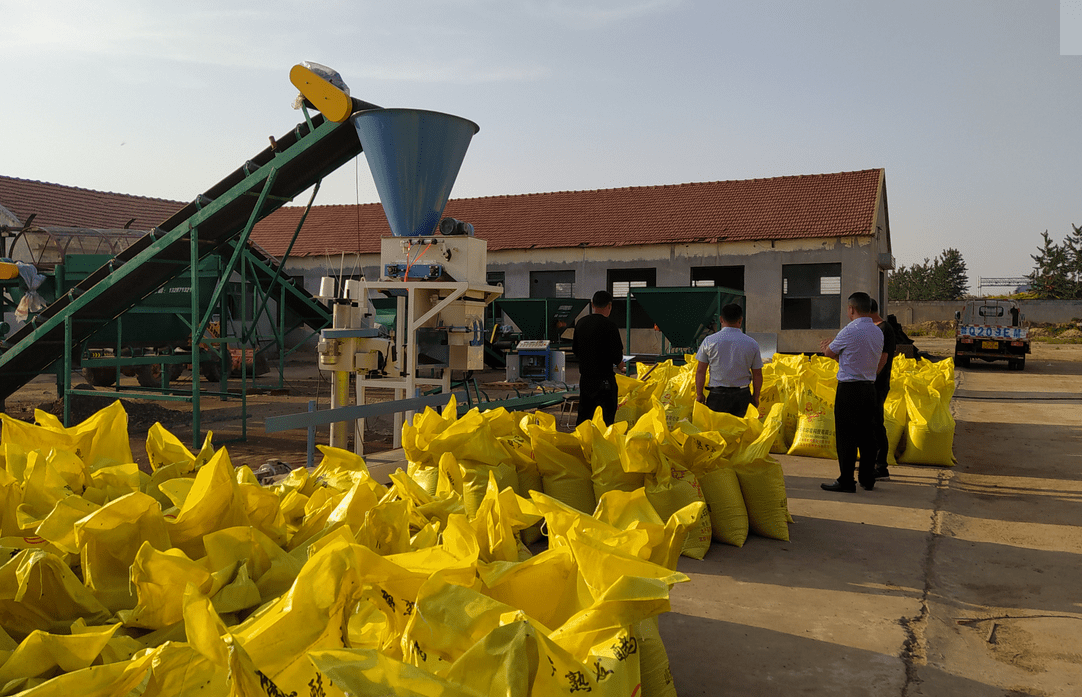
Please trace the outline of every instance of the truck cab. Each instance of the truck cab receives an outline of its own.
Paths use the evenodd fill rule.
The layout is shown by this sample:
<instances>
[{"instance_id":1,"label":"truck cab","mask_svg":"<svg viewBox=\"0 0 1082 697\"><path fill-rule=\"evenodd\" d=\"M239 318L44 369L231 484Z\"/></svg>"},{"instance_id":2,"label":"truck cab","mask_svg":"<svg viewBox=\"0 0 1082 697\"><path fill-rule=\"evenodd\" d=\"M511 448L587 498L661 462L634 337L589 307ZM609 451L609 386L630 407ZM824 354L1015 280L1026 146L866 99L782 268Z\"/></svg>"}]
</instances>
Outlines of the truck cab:
<instances>
[{"instance_id":1,"label":"truck cab","mask_svg":"<svg viewBox=\"0 0 1082 697\"><path fill-rule=\"evenodd\" d=\"M962 310L955 312L956 331L955 364L967 367L973 357L987 361L1006 360L1011 369L1024 370L1026 354L1031 351L1028 333L1029 326L1017 302L1005 299L974 299L966 302Z\"/></svg>"}]
</instances>

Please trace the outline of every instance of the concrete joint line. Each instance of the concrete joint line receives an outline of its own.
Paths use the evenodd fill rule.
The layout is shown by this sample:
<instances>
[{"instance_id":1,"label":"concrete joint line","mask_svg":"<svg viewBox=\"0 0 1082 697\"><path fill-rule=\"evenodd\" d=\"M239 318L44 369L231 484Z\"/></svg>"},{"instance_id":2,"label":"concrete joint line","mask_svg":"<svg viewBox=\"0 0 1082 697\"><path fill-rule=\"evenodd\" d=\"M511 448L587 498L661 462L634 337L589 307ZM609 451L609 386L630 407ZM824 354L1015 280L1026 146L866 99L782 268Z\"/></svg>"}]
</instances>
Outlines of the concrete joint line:
<instances>
[{"instance_id":1,"label":"concrete joint line","mask_svg":"<svg viewBox=\"0 0 1082 697\"><path fill-rule=\"evenodd\" d=\"M923 587L920 602L920 612L914 617L904 617L898 620L906 635L901 654L905 667L905 683L901 693L902 697L909 695L911 685L918 684L917 669L927 663L927 648L925 644L925 633L929 616L929 605L928 600L931 590L934 565L943 529L944 503L953 475L952 470L941 470L937 475L936 494L930 519L930 527L926 539L926 546L922 564Z\"/></svg>"}]
</instances>

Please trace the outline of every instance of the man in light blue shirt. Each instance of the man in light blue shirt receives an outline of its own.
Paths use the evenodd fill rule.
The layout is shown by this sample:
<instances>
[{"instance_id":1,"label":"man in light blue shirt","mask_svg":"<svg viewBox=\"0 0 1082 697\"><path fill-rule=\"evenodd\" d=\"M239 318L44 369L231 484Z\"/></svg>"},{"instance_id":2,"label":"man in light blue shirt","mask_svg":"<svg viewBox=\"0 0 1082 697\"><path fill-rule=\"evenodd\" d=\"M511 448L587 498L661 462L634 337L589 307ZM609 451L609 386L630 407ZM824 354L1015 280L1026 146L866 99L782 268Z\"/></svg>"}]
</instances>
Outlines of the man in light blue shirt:
<instances>
[{"instance_id":1,"label":"man in light blue shirt","mask_svg":"<svg viewBox=\"0 0 1082 697\"><path fill-rule=\"evenodd\" d=\"M741 331L743 311L740 305L734 303L723 306L721 313L722 329L704 339L696 354L698 365L696 375L696 399L714 411L729 413L744 418L749 405L758 406L762 382L762 362L760 348L756 341ZM709 397L703 397L708 367L710 379Z\"/></svg>"},{"instance_id":2,"label":"man in light blue shirt","mask_svg":"<svg viewBox=\"0 0 1082 697\"><path fill-rule=\"evenodd\" d=\"M820 346L826 356L838 361L838 385L834 409L836 440L840 474L835 482L820 485L824 490L838 492L856 492L854 473L859 452L859 482L865 490L873 490L875 482L875 460L877 449L875 438L875 412L878 405L874 381L883 361L883 333L871 320L871 298L865 292L852 293L848 300L847 315L850 321L831 342L823 341Z\"/></svg>"}]
</instances>

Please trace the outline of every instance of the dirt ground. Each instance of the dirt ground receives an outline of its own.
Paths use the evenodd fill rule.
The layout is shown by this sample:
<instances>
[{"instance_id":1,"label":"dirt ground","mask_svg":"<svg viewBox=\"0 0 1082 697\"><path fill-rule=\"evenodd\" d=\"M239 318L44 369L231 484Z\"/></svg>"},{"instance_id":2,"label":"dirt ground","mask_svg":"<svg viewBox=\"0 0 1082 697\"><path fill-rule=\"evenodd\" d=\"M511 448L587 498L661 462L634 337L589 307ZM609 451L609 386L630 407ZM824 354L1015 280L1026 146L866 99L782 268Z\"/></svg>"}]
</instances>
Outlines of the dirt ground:
<instances>
[{"instance_id":1,"label":"dirt ground","mask_svg":"<svg viewBox=\"0 0 1082 697\"><path fill-rule=\"evenodd\" d=\"M792 523L789 543L752 536L741 549L715 543L703 562L682 558L679 566L692 580L673 589L672 610L659 621L679 695L898 695L904 697L1082 695L1082 601L1078 588L1082 534L1078 525L1082 502L1082 344L1037 344L1023 372L1009 371L1004 363L978 363L957 372L957 389L952 407L957 423L954 451L959 464L952 468L899 466L872 492L833 495L818 488L838 475L835 461L778 455L785 471ZM328 408L329 385L303 356L289 363L282 383L274 373L258 380L266 388L248 396L247 440L227 443L233 463L255 467L273 458L300 467L306 460L306 432L264 433L263 422L269 416L306 411L309 399ZM156 417L187 444L192 440L190 410L182 404L139 401L129 406L133 452L145 462L145 432ZM213 429L218 445L241 435L241 401L203 398L202 430ZM53 378L39 378L7 400L6 413L32 421L34 408L56 400ZM950 355L953 340L918 336L917 347L934 355ZM383 424L366 444L367 454L390 449L390 424ZM503 379L498 372L479 376L482 384ZM326 426L317 432L316 443L327 443Z\"/></svg>"},{"instance_id":2,"label":"dirt ground","mask_svg":"<svg viewBox=\"0 0 1082 697\"><path fill-rule=\"evenodd\" d=\"M301 430L267 433L264 428L267 417L307 412L309 401L315 401L317 409L330 409L330 384L325 374L316 369L315 354L297 353L287 363L282 377L277 370L248 382L246 400L240 399L241 383L239 379L229 380L230 397L226 399L204 395L200 399L200 441L210 430L214 444L226 446L234 466L249 465L254 469L268 460L277 459L294 467L306 465L307 455L307 431ZM72 401L72 423L76 423L120 397L128 414L133 455L140 464L146 465L145 445L147 430L158 421L190 448L194 445L191 403L139 399L139 392L129 391L119 394L99 388L104 392L100 398L75 396ZM38 377L6 401L4 413L32 422L35 409L41 408L61 417L64 403L57 399L55 376ZM366 454L392 449L392 421L380 418L365 434ZM190 395L191 375L186 374L170 386ZM329 439L329 427L316 427L315 444L326 444ZM373 400L391 399L391 390L369 390ZM124 390L137 390L135 377L123 377L120 384ZM202 381L204 389L217 389L217 385ZM73 375L73 381L82 381L82 375Z\"/></svg>"}]
</instances>

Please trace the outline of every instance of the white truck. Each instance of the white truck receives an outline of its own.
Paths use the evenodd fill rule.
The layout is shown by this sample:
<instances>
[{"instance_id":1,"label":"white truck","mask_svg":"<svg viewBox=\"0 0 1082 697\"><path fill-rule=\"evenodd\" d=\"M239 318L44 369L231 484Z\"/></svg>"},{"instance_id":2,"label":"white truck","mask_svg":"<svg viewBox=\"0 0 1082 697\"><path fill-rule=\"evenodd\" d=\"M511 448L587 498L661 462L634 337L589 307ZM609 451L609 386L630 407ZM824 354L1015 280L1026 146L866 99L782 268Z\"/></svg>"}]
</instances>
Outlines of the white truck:
<instances>
[{"instance_id":1,"label":"white truck","mask_svg":"<svg viewBox=\"0 0 1082 697\"><path fill-rule=\"evenodd\" d=\"M987 361L1006 360L1011 369L1024 370L1026 354L1031 352L1028 323L1016 301L1001 299L974 299L966 302L962 310L955 313L956 331L955 364L961 366L968 366L972 357Z\"/></svg>"}]
</instances>

